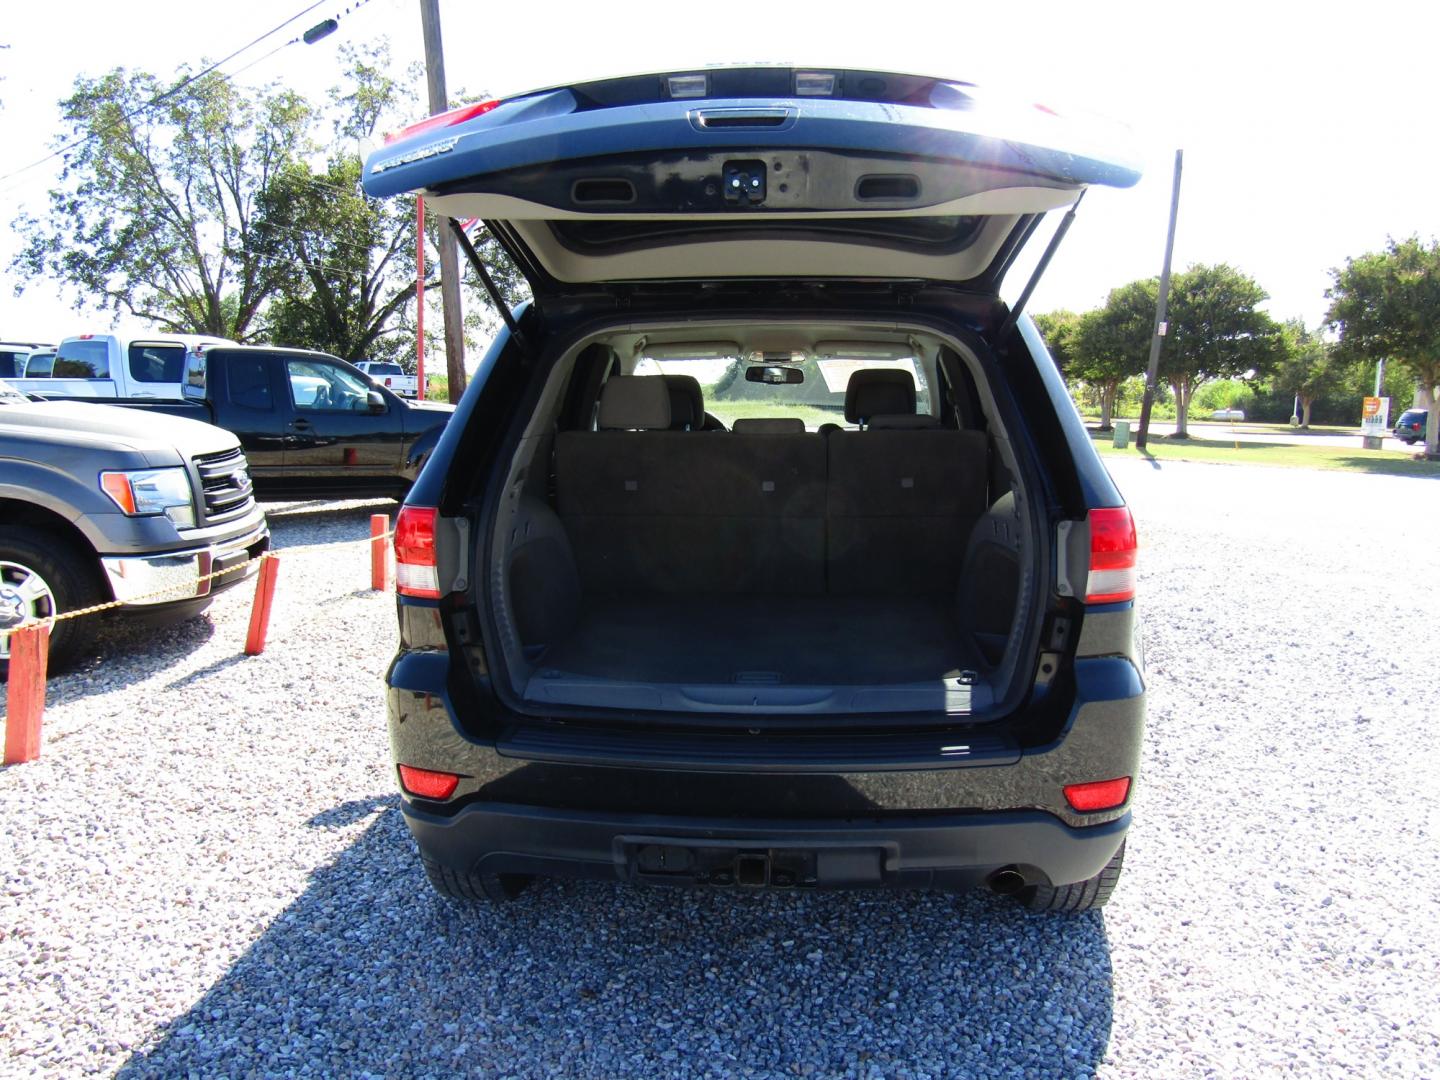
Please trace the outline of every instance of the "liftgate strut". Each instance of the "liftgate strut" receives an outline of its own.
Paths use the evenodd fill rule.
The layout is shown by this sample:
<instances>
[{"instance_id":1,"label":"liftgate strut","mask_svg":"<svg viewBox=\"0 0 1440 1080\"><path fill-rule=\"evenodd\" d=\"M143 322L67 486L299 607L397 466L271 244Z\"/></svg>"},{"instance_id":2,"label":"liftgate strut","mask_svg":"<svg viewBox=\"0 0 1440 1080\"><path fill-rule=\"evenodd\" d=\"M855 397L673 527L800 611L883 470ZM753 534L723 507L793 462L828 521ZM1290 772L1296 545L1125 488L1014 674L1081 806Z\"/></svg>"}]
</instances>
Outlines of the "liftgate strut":
<instances>
[{"instance_id":1,"label":"liftgate strut","mask_svg":"<svg viewBox=\"0 0 1440 1080\"><path fill-rule=\"evenodd\" d=\"M451 217L449 224L467 258L479 277L492 302L523 353L528 352L525 346L525 339L509 307L489 273L474 246L457 221Z\"/></svg>"}]
</instances>

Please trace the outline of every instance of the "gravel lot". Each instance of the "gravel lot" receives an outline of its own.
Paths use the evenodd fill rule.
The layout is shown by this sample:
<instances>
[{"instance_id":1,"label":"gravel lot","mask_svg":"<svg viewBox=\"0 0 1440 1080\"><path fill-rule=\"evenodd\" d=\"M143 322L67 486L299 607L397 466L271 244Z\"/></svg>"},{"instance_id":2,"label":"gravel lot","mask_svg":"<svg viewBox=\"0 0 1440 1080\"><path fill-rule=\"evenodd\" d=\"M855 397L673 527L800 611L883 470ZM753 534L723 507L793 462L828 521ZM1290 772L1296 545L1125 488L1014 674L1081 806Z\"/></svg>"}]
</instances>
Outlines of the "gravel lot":
<instances>
[{"instance_id":1,"label":"gravel lot","mask_svg":"<svg viewBox=\"0 0 1440 1080\"><path fill-rule=\"evenodd\" d=\"M0 1074L380 1075L615 1076L1319 1076L1440 1075L1440 850L1437 842L1436 634L1417 625L1440 602L1440 487L1427 480L1125 460L1110 463L1140 517L1152 699L1148 750L1125 878L1104 916L1034 917L990 896L680 892L546 882L500 913L440 902L428 893L395 804L384 733L380 679L394 642L391 602L367 591L367 551L334 542L364 537L372 504L290 504L271 517L283 563L269 650L260 658L241 657L249 589L221 597L208 618L162 632L117 628L83 672L52 680L43 759L0 773Z\"/></svg>"}]
</instances>

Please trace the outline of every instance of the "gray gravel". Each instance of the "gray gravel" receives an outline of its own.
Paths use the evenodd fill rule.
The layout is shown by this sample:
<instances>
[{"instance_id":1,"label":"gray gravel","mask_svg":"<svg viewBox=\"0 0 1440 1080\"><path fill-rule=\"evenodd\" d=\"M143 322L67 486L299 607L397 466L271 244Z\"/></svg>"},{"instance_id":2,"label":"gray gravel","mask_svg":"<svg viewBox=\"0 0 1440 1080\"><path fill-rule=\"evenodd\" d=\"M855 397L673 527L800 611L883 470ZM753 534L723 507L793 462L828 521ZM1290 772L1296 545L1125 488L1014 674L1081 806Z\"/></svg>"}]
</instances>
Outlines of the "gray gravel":
<instances>
[{"instance_id":1,"label":"gray gravel","mask_svg":"<svg viewBox=\"0 0 1440 1080\"><path fill-rule=\"evenodd\" d=\"M372 505L306 504L273 515L283 566L269 649L260 659L240 656L250 600L237 591L219 599L208 618L163 631L114 628L84 671L52 681L42 761L0 773L0 1074L450 1075L460 1070L499 1076L1324 1076L1440 1074L1440 857L1436 844L1435 635L1416 628L1440 597L1440 484L1389 477L1123 461L1113 467L1139 514L1152 686L1150 739L1126 876L1104 916L1033 917L987 895L719 893L546 882L497 915L431 897L391 793L380 686L394 636L391 601L367 591L367 551L334 543L364 536Z\"/></svg>"}]
</instances>

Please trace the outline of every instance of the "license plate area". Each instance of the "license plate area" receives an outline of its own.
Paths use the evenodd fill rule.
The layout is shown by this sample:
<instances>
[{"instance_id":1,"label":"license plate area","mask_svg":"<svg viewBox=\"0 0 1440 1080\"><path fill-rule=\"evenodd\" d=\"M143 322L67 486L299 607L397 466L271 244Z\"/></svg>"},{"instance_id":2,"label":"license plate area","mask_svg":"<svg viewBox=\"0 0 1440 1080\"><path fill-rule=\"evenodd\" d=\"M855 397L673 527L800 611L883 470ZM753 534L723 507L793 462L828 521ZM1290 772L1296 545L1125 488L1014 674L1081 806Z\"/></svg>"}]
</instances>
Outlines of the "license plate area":
<instances>
[{"instance_id":1,"label":"license plate area","mask_svg":"<svg viewBox=\"0 0 1440 1080\"><path fill-rule=\"evenodd\" d=\"M788 845L766 846L734 841L698 841L669 838L626 838L617 839L617 856L623 867L623 876L636 883L755 888L810 888L824 886L855 886L880 883L886 852L881 848Z\"/></svg>"}]
</instances>

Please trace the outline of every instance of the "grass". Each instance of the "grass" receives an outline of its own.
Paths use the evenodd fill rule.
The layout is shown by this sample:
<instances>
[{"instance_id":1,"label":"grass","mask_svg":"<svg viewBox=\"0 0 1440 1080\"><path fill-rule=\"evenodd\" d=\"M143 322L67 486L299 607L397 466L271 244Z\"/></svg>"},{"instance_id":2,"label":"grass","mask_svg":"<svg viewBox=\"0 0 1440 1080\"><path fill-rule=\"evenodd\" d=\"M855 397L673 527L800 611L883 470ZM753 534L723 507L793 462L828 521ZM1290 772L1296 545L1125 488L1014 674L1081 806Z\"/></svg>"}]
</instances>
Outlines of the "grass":
<instances>
[{"instance_id":1,"label":"grass","mask_svg":"<svg viewBox=\"0 0 1440 1080\"><path fill-rule=\"evenodd\" d=\"M1299 437L1308 436L1359 435L1359 425L1327 425L1313 424L1307 429L1293 428L1287 423L1214 421L1206 419L1198 420L1192 417L1188 423L1190 429L1201 432L1227 432L1231 431L1293 435ZM1162 417L1157 415L1153 417L1154 424L1174 427L1174 416ZM1099 425L1099 414L1084 413L1083 418L1089 426ZM1111 422L1124 420L1130 423L1133 431L1138 424L1138 417L1115 416Z\"/></svg>"},{"instance_id":2,"label":"grass","mask_svg":"<svg viewBox=\"0 0 1440 1080\"><path fill-rule=\"evenodd\" d=\"M1192 435L1187 441L1151 436L1142 455L1132 444L1125 450L1113 448L1110 434L1091 430L1091 436L1097 448L1104 456L1139 455L1153 462L1184 461L1334 470L1440 479L1440 462L1414 460L1413 451L1365 451L1357 447L1313 446L1272 443L1245 442Z\"/></svg>"}]
</instances>

